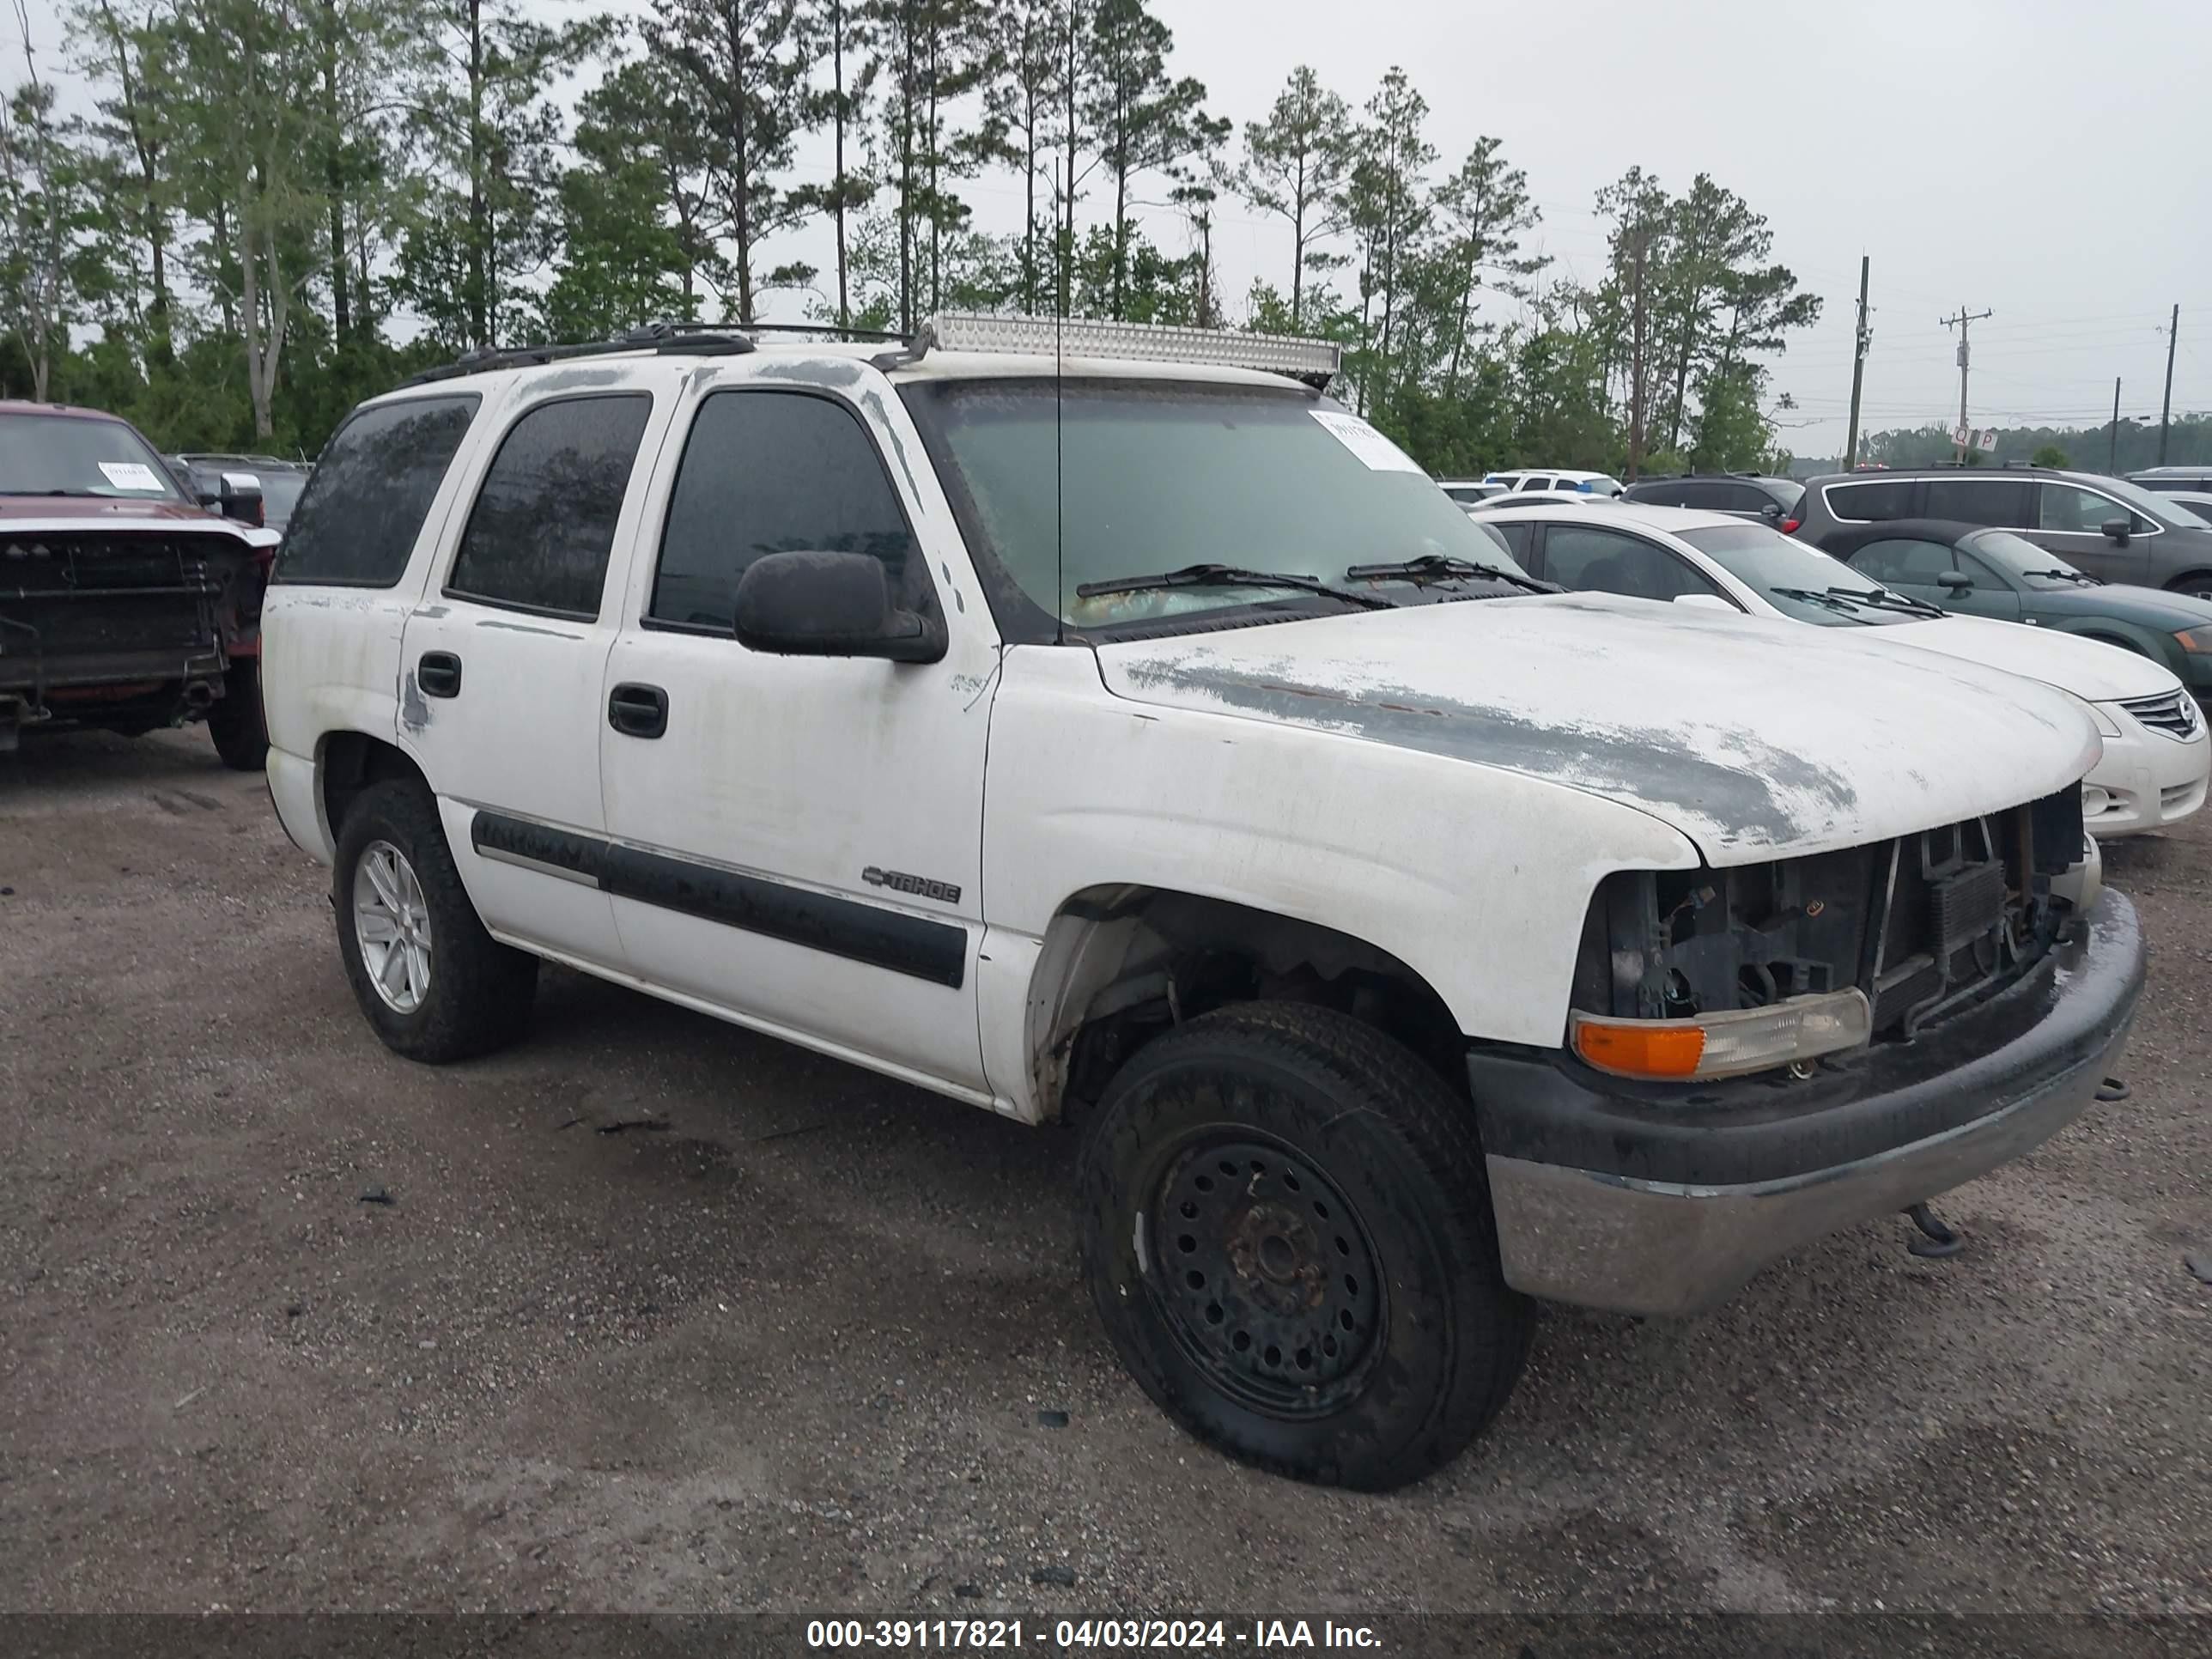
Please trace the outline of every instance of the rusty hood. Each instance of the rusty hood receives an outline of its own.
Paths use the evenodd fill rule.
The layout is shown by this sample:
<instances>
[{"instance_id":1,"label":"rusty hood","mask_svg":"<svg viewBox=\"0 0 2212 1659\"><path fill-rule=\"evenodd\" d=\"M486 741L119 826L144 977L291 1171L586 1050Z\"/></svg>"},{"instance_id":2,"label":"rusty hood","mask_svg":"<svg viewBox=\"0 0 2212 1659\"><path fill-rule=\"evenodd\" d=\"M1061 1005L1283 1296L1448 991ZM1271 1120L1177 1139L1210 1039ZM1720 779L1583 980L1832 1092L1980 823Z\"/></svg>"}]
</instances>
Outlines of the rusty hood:
<instances>
[{"instance_id":1,"label":"rusty hood","mask_svg":"<svg viewBox=\"0 0 2212 1659\"><path fill-rule=\"evenodd\" d=\"M1859 845L2016 805L2078 781L2100 758L2100 741L2085 708L2065 693L2000 670L1934 653L1869 653L1851 634L1586 592L1423 606L1102 645L1097 655L1109 691L1147 704L1292 725L1535 776L1638 808L1682 830L1716 866Z\"/></svg>"}]
</instances>

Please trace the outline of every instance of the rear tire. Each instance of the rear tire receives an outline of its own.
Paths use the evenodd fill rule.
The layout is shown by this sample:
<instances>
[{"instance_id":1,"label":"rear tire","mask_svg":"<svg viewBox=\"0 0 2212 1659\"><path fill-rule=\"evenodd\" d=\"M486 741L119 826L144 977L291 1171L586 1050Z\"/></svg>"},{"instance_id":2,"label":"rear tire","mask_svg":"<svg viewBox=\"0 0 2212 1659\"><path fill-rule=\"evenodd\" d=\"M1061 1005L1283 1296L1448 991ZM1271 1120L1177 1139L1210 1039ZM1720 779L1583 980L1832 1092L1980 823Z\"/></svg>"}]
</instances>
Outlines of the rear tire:
<instances>
[{"instance_id":1,"label":"rear tire","mask_svg":"<svg viewBox=\"0 0 2212 1659\"><path fill-rule=\"evenodd\" d=\"M386 1046L408 1059L441 1064L487 1053L513 1042L526 1027L537 983L538 957L498 943L485 930L459 878L433 799L422 783L390 779L369 787L349 805L338 830L332 893L342 963L362 1013ZM401 906L387 906L374 896L392 890L395 874L404 897ZM404 939L397 937L390 919L395 908L406 912Z\"/></svg>"},{"instance_id":2,"label":"rear tire","mask_svg":"<svg viewBox=\"0 0 2212 1659\"><path fill-rule=\"evenodd\" d=\"M225 695L210 707L206 719L209 731L220 758L228 769L244 771L264 770L269 744L257 661L245 660L232 664L227 672Z\"/></svg>"},{"instance_id":3,"label":"rear tire","mask_svg":"<svg viewBox=\"0 0 2212 1659\"><path fill-rule=\"evenodd\" d=\"M1421 1478L1453 1459L1502 1409L1530 1346L1533 1306L1504 1283L1482 1155L1468 1106L1409 1051L1366 1024L1326 1008L1265 1003L1238 1006L1190 1021L1135 1054L1115 1078L1087 1130L1079 1167L1084 1266L1091 1294L1114 1346L1144 1390L1185 1430L1238 1459L1297 1480L1385 1491Z\"/></svg>"}]
</instances>

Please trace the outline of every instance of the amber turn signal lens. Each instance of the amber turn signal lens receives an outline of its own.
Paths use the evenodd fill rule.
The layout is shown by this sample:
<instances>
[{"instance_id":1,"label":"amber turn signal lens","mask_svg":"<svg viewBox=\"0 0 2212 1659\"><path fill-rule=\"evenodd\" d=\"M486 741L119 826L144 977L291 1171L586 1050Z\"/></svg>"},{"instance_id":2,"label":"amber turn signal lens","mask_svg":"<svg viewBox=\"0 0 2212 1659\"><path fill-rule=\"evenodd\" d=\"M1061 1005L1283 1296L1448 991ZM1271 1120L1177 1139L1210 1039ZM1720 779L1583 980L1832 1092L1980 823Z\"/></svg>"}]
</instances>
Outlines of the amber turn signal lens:
<instances>
[{"instance_id":1,"label":"amber turn signal lens","mask_svg":"<svg viewBox=\"0 0 2212 1659\"><path fill-rule=\"evenodd\" d=\"M2192 654L2212 653L2212 629L2177 631L2172 636L2185 652Z\"/></svg>"},{"instance_id":2,"label":"amber turn signal lens","mask_svg":"<svg viewBox=\"0 0 2212 1659\"><path fill-rule=\"evenodd\" d=\"M1575 1043L1577 1053L1585 1061L1601 1070L1629 1076L1686 1079L1695 1076L1705 1046L1705 1031L1697 1025L1650 1023L1609 1024L1580 1019L1575 1025Z\"/></svg>"}]
</instances>

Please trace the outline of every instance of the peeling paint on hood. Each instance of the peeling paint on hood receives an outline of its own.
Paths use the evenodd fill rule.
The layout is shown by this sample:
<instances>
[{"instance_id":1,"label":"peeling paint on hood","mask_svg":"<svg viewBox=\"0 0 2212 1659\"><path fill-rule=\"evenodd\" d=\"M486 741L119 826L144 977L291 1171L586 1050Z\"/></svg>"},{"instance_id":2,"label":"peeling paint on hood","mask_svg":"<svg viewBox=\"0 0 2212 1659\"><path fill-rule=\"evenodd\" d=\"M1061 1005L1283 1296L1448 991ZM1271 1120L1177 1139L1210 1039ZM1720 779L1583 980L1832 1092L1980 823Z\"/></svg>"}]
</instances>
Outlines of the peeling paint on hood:
<instances>
[{"instance_id":1,"label":"peeling paint on hood","mask_svg":"<svg viewBox=\"0 0 2212 1659\"><path fill-rule=\"evenodd\" d=\"M2079 781L2099 760L2102 746L2085 709L2067 694L2002 672L1929 653L1868 653L1846 633L1583 593L1382 611L1101 646L1097 655L1109 690L1132 701L1301 726L1545 779L1644 810L1688 835L1715 865L1858 845L2015 805Z\"/></svg>"}]
</instances>

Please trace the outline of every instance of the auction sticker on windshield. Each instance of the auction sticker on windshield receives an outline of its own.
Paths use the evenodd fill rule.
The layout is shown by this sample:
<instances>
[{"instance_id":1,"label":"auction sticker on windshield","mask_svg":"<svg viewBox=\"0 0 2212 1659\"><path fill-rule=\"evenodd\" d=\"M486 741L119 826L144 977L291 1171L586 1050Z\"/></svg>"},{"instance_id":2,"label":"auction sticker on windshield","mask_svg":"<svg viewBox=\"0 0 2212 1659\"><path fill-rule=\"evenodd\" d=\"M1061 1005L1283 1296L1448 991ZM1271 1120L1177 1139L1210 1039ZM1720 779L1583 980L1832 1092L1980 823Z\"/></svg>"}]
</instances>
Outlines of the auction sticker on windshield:
<instances>
[{"instance_id":1,"label":"auction sticker on windshield","mask_svg":"<svg viewBox=\"0 0 2212 1659\"><path fill-rule=\"evenodd\" d=\"M1309 413L1370 470L1424 473L1420 465L1370 424L1358 416L1337 411L1310 410Z\"/></svg>"},{"instance_id":2,"label":"auction sticker on windshield","mask_svg":"<svg viewBox=\"0 0 2212 1659\"><path fill-rule=\"evenodd\" d=\"M143 464L101 461L97 465L111 485L118 489L160 492L163 488L150 468Z\"/></svg>"}]
</instances>

